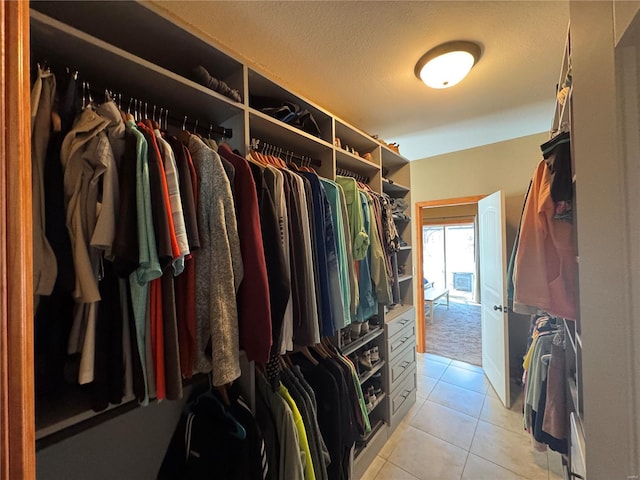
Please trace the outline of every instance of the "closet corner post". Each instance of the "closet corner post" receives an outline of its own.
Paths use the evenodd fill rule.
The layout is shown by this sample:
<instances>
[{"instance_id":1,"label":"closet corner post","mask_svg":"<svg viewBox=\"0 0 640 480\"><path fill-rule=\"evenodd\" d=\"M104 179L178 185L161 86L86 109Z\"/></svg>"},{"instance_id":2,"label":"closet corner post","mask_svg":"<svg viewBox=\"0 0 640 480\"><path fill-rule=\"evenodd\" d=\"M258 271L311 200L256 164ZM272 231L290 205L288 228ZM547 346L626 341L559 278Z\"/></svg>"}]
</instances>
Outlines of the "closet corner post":
<instances>
[{"instance_id":1,"label":"closet corner post","mask_svg":"<svg viewBox=\"0 0 640 480\"><path fill-rule=\"evenodd\" d=\"M29 65L29 2L22 0L0 4L0 35L2 39L0 74L2 89L0 96L3 132L0 143L0 247L0 477L9 479L35 479L35 430L33 333L32 229Z\"/></svg>"}]
</instances>

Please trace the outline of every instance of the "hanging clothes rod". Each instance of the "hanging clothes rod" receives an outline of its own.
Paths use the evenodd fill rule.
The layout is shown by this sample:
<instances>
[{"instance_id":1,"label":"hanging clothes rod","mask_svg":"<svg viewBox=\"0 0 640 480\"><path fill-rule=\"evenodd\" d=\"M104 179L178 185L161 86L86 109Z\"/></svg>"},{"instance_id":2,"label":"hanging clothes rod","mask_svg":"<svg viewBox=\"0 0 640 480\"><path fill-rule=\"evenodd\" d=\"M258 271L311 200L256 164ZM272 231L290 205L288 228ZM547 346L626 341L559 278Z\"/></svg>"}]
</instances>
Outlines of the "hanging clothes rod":
<instances>
[{"instance_id":1,"label":"hanging clothes rod","mask_svg":"<svg viewBox=\"0 0 640 480\"><path fill-rule=\"evenodd\" d=\"M337 168L336 170L336 174L342 176L350 177L362 183L368 184L370 180L370 177L356 173L346 169L341 168Z\"/></svg>"},{"instance_id":2,"label":"hanging clothes rod","mask_svg":"<svg viewBox=\"0 0 640 480\"><path fill-rule=\"evenodd\" d=\"M283 160L288 163L295 160L306 166L314 166L319 167L323 164L319 160L315 160L310 156L299 155L291 151L256 138L251 138L250 149L268 155L272 155L280 157Z\"/></svg>"},{"instance_id":3,"label":"hanging clothes rod","mask_svg":"<svg viewBox=\"0 0 640 480\"><path fill-rule=\"evenodd\" d=\"M131 107L138 118L150 118L160 124L166 130L169 123L176 126L181 126L182 130L186 130L190 123L193 133L198 133L204 135L217 135L226 138L232 138L234 130L216 125L209 121L203 120L187 115L175 114L168 109L166 109L151 102L147 102L134 97L128 97L128 107L123 109L124 103L120 100L121 94L106 90L105 92L110 94L112 100L116 101L119 108L130 113Z\"/></svg>"},{"instance_id":4,"label":"hanging clothes rod","mask_svg":"<svg viewBox=\"0 0 640 480\"><path fill-rule=\"evenodd\" d=\"M133 108L133 113L136 119L145 118L150 118L160 124L162 128L167 129L169 123L176 126L182 126L182 130L186 129L188 123L193 124L193 133L196 133L221 136L225 138L232 138L234 133L232 129L216 125L209 121L198 119L193 116L179 114L172 112L168 109L157 105L153 102L149 102L132 96L126 95L121 92L106 88L97 87L86 80L83 81L77 80L78 87L80 90L83 108L89 103L93 102L93 98L104 98L105 100L113 100L121 110L132 113L131 109ZM198 125L205 131L197 132ZM77 71L72 74L77 79L78 73ZM156 117L154 112L158 112Z\"/></svg>"}]
</instances>

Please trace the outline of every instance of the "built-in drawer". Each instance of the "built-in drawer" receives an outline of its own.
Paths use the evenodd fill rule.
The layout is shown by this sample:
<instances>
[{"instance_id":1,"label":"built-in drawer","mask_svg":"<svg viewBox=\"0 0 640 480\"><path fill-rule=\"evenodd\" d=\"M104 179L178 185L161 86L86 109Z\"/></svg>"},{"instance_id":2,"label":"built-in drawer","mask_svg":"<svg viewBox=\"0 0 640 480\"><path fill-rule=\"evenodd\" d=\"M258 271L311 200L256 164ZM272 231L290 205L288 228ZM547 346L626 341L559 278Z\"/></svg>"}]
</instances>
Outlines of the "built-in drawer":
<instances>
[{"instance_id":1,"label":"built-in drawer","mask_svg":"<svg viewBox=\"0 0 640 480\"><path fill-rule=\"evenodd\" d=\"M416 397L416 372L415 367L409 370L404 378L399 384L397 388L391 393L390 406L390 414L391 418L390 423L391 428L394 428L403 418L410 407L415 403Z\"/></svg>"},{"instance_id":2,"label":"built-in drawer","mask_svg":"<svg viewBox=\"0 0 640 480\"><path fill-rule=\"evenodd\" d=\"M387 334L388 338L392 338L393 336L397 334L410 323L415 323L415 309L411 307L411 309L399 315L386 323L387 329Z\"/></svg>"},{"instance_id":3,"label":"built-in drawer","mask_svg":"<svg viewBox=\"0 0 640 480\"><path fill-rule=\"evenodd\" d=\"M398 355L390 364L389 370L390 374L390 391L393 392L398 385L403 379L405 374L411 370L415 366L416 360L416 356L415 341L411 341Z\"/></svg>"},{"instance_id":4,"label":"built-in drawer","mask_svg":"<svg viewBox=\"0 0 640 480\"><path fill-rule=\"evenodd\" d=\"M390 362L405 349L409 345L415 345L416 334L414 321L408 323L399 331L394 335L389 337L388 342L388 350L389 348L388 356Z\"/></svg>"}]
</instances>

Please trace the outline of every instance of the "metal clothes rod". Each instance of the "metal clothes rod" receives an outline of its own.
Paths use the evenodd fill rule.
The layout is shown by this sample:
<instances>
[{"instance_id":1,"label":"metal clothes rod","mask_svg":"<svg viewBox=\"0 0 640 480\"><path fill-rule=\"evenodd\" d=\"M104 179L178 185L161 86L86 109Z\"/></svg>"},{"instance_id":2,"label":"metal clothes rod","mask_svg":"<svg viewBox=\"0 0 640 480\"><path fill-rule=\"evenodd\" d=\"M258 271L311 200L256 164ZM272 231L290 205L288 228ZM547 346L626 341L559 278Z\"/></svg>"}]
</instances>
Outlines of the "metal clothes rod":
<instances>
[{"instance_id":1,"label":"metal clothes rod","mask_svg":"<svg viewBox=\"0 0 640 480\"><path fill-rule=\"evenodd\" d=\"M356 173L346 169L341 168L337 168L336 170L336 174L342 176L350 177L362 183L366 183L368 184L370 180L370 177Z\"/></svg>"},{"instance_id":2,"label":"metal clothes rod","mask_svg":"<svg viewBox=\"0 0 640 480\"><path fill-rule=\"evenodd\" d=\"M319 167L323 164L318 160L314 160L311 156L298 155L291 151L256 138L252 138L250 146L252 150L258 151L264 154L277 156L288 162L295 160L306 166L306 165Z\"/></svg>"},{"instance_id":3,"label":"metal clothes rod","mask_svg":"<svg viewBox=\"0 0 640 480\"><path fill-rule=\"evenodd\" d=\"M144 117L158 122L162 127L167 128L170 120L173 125L182 125L183 129L186 129L187 121L194 126L194 133L197 133L197 129L198 125L206 131L208 135L219 135L225 138L232 138L233 134L232 129L216 125L209 121L203 121L192 116L173 113L169 110L152 102L148 102L107 88L97 87L89 81L79 79L77 70L73 72L67 69L70 75L74 76L81 96L83 108L95 98L101 98L110 99L117 103L119 108L130 113L133 107L138 119ZM35 65L41 66L46 69L52 68L46 61ZM154 112L159 112L156 119Z\"/></svg>"}]
</instances>

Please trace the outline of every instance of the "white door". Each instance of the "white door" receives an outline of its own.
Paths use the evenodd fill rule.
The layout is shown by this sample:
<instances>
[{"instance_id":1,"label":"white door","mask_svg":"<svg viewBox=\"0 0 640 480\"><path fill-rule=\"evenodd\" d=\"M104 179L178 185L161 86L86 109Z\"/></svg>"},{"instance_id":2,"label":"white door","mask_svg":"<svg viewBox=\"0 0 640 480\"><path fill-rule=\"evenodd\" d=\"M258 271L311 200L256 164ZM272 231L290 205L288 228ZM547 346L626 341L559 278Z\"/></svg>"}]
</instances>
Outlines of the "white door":
<instances>
[{"instance_id":1,"label":"white door","mask_svg":"<svg viewBox=\"0 0 640 480\"><path fill-rule=\"evenodd\" d=\"M506 281L506 250L505 217L503 191L498 191L478 201L479 231L480 276L481 309L482 315L482 365L486 375L505 407L510 408L509 363L509 344Z\"/></svg>"}]
</instances>

